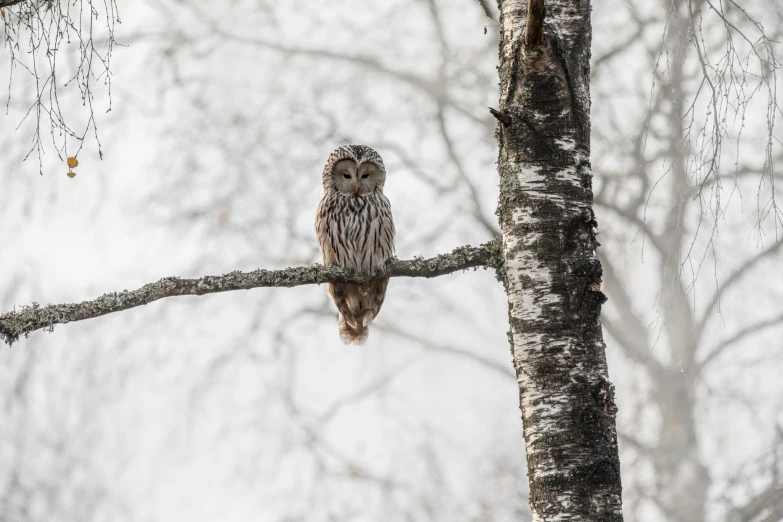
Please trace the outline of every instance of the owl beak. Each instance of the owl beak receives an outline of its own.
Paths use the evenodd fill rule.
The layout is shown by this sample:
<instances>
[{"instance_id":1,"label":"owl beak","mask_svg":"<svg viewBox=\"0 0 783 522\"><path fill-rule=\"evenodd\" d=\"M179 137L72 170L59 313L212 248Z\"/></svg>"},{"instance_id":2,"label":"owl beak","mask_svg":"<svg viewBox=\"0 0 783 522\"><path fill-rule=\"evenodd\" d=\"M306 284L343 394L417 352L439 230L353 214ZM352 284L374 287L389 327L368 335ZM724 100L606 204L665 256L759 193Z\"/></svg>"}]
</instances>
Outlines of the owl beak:
<instances>
[{"instance_id":1,"label":"owl beak","mask_svg":"<svg viewBox=\"0 0 783 522\"><path fill-rule=\"evenodd\" d=\"M355 197L359 195L360 187L357 185L354 190L354 195Z\"/></svg>"}]
</instances>

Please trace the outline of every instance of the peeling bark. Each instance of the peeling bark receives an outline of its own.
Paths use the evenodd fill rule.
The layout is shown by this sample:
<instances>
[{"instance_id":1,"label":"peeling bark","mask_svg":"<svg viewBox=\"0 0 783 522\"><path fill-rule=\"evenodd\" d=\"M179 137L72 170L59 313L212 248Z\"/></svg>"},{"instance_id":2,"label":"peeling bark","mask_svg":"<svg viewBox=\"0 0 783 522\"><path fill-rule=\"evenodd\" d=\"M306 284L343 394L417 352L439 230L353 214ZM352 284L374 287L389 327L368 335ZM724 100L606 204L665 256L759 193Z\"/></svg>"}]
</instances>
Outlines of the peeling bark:
<instances>
[{"instance_id":1,"label":"peeling bark","mask_svg":"<svg viewBox=\"0 0 783 522\"><path fill-rule=\"evenodd\" d=\"M382 274L364 275L347 272L337 267L320 265L272 270L259 269L251 272L234 271L220 276L207 276L196 279L186 279L170 277L146 285L136 290L109 293L90 301L41 307L37 303L0 315L0 340L10 345L21 337L39 329L53 330L54 325L89 319L144 305L163 298L188 295L199 295L264 287L288 287L335 282L365 283L376 277L417 277L432 278L467 269L481 267L499 269L502 264L499 238L477 247L466 246L457 248L450 253L426 259L418 257L411 260L391 259Z\"/></svg>"},{"instance_id":2,"label":"peeling bark","mask_svg":"<svg viewBox=\"0 0 783 522\"><path fill-rule=\"evenodd\" d=\"M591 32L589 0L504 0L501 5L500 75L500 110L492 112L502 123L498 125L500 192L498 214L503 232L506 285L509 306L510 340L518 382L527 452L531 507L535 521L622 521L620 470L615 422L616 409L613 388L609 381L600 320L600 308L606 298L600 290L602 271L597 255L596 223L592 209L592 177L590 164L589 73Z\"/></svg>"}]
</instances>

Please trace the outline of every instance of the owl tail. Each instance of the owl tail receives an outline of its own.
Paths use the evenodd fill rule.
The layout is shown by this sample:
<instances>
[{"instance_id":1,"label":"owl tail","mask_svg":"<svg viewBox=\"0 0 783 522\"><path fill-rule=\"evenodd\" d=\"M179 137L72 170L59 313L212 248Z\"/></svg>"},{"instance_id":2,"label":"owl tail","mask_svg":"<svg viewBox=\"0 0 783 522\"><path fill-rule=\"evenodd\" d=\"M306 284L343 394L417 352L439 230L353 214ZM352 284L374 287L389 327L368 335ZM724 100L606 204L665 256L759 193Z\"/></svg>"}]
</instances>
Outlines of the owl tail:
<instances>
[{"instance_id":1,"label":"owl tail","mask_svg":"<svg viewBox=\"0 0 783 522\"><path fill-rule=\"evenodd\" d=\"M338 319L340 338L345 345L352 344L361 345L367 340L369 331L368 330L368 326L357 324L357 327L355 328L348 324L342 314L340 314Z\"/></svg>"}]
</instances>

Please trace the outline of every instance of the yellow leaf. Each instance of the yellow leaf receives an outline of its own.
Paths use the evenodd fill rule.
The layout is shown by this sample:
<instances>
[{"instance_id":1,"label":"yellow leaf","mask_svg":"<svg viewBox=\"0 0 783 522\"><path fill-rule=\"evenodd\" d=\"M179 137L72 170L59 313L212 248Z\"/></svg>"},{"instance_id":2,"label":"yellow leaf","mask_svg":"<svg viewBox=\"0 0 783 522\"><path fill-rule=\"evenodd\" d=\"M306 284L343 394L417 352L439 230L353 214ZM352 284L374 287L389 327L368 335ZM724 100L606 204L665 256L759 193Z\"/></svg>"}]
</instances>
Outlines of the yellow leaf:
<instances>
[{"instance_id":1,"label":"yellow leaf","mask_svg":"<svg viewBox=\"0 0 783 522\"><path fill-rule=\"evenodd\" d=\"M67 164L69 168L75 168L79 164L78 160L74 157L68 157L67 160Z\"/></svg>"},{"instance_id":2,"label":"yellow leaf","mask_svg":"<svg viewBox=\"0 0 783 522\"><path fill-rule=\"evenodd\" d=\"M69 171L67 174L68 177L71 178L75 177L76 173L72 171Z\"/></svg>"}]
</instances>

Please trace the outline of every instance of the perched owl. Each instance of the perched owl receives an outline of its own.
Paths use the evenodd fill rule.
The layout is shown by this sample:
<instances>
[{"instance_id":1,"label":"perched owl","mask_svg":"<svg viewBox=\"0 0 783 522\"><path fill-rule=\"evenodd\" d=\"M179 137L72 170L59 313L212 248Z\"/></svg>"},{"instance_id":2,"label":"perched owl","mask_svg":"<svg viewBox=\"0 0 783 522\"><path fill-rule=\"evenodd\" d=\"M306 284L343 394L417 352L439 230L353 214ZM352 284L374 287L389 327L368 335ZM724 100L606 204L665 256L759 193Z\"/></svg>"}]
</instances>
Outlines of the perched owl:
<instances>
[{"instance_id":1,"label":"perched owl","mask_svg":"<svg viewBox=\"0 0 783 522\"><path fill-rule=\"evenodd\" d=\"M364 273L371 273L385 266L386 261L393 255L395 231L389 202L383 193L385 178L385 167L379 154L369 147L360 145L347 145L337 148L329 157L323 172L324 195L318 207L315 226L325 265L334 265ZM362 344L368 337L368 326L378 313L383 303L388 282L388 277L365 284L338 283L328 284L328 293L338 308L340 337L344 343Z\"/></svg>"}]
</instances>

